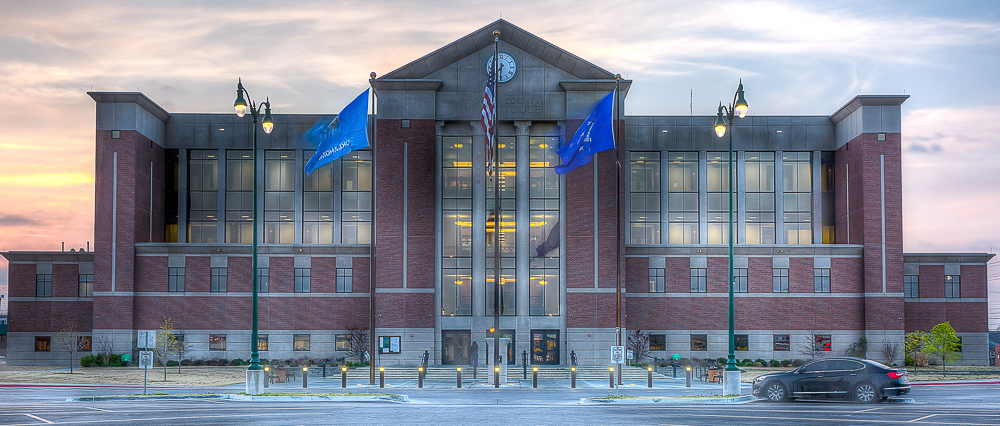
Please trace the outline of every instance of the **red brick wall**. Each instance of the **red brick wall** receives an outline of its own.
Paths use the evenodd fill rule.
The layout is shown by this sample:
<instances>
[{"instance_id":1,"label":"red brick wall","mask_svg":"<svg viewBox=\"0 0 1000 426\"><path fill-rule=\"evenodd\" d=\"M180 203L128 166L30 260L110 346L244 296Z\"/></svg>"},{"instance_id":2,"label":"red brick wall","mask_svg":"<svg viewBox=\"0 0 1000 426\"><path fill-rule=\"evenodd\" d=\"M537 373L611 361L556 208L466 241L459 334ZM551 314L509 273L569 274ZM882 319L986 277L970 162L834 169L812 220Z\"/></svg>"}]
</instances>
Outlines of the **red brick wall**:
<instances>
[{"instance_id":1,"label":"red brick wall","mask_svg":"<svg viewBox=\"0 0 1000 426\"><path fill-rule=\"evenodd\" d=\"M919 265L919 296L922 298L945 298L945 287L944 283L945 279L944 269L944 265Z\"/></svg>"},{"instance_id":2,"label":"red brick wall","mask_svg":"<svg viewBox=\"0 0 1000 426\"><path fill-rule=\"evenodd\" d=\"M89 334L93 327L92 308L92 301L38 301L36 302L17 302L9 304L8 321L8 332L28 332L37 334L48 333L56 333L75 324L76 329Z\"/></svg>"},{"instance_id":3,"label":"red brick wall","mask_svg":"<svg viewBox=\"0 0 1000 426\"><path fill-rule=\"evenodd\" d=\"M36 265L32 264L10 263L8 267L8 297L14 298L17 297L35 297L36 293ZM10 303L9 305L13 315L14 303ZM14 322L12 319L11 325L12 327Z\"/></svg>"},{"instance_id":4,"label":"red brick wall","mask_svg":"<svg viewBox=\"0 0 1000 426\"><path fill-rule=\"evenodd\" d=\"M802 297L737 297L735 301L736 329L822 329L863 330L862 299L854 297L834 297L824 298ZM698 329L715 330L728 329L728 297L699 297L681 298L659 297L630 297L629 302L628 322L629 328L665 330L678 329Z\"/></svg>"},{"instance_id":5,"label":"red brick wall","mask_svg":"<svg viewBox=\"0 0 1000 426\"><path fill-rule=\"evenodd\" d=\"M765 293L773 291L773 264L772 259L768 258L752 257L748 259L748 292L753 293Z\"/></svg>"},{"instance_id":6,"label":"red brick wall","mask_svg":"<svg viewBox=\"0 0 1000 426\"><path fill-rule=\"evenodd\" d=\"M311 260L311 292L316 293L332 293L336 292L337 281L336 266L336 258L332 257L313 257Z\"/></svg>"},{"instance_id":7,"label":"red brick wall","mask_svg":"<svg viewBox=\"0 0 1000 426\"><path fill-rule=\"evenodd\" d=\"M626 269L625 273L626 279L626 291L629 293L644 293L649 292L649 259L645 257L631 257L625 259Z\"/></svg>"},{"instance_id":8,"label":"red brick wall","mask_svg":"<svg viewBox=\"0 0 1000 426\"><path fill-rule=\"evenodd\" d=\"M614 293L593 293L589 292L583 293L572 292L566 295L567 305L566 310L567 314L572 315L567 318L567 328L614 328L616 324L615 320L616 302Z\"/></svg>"},{"instance_id":9,"label":"red brick wall","mask_svg":"<svg viewBox=\"0 0 1000 426\"><path fill-rule=\"evenodd\" d=\"M166 256L141 256L136 258L136 262L137 278L135 286L135 291L140 292L159 292L168 291L169 286L168 283L169 277L168 260Z\"/></svg>"}]
</instances>

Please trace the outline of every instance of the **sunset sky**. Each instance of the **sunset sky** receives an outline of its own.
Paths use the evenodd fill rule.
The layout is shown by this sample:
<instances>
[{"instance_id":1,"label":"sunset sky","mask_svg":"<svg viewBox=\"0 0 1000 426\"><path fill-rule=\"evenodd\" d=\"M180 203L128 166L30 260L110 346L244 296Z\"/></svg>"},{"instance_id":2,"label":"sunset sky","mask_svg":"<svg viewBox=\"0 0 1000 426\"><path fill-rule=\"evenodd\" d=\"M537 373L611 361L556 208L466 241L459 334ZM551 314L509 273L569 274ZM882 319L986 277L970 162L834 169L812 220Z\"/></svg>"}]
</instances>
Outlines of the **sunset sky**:
<instances>
[{"instance_id":1,"label":"sunset sky","mask_svg":"<svg viewBox=\"0 0 1000 426\"><path fill-rule=\"evenodd\" d=\"M830 115L857 94L910 94L903 108L904 251L908 252L997 252L1000 245L1000 1L869 1L847 2L778 1L706 2L643 0L614 3L586 0L480 2L466 1L122 1L1 1L0 6L0 231L0 251L54 250L84 247L93 238L95 105L87 91L140 91L170 112L230 113L238 76L257 97L269 96L276 113L335 113L366 87L369 72L384 74L502 17L520 27L603 68L633 80L625 114L712 115L720 100L728 100L742 77L751 115ZM991 261L991 330L1000 326L1000 258ZM0 259L0 293L7 283L7 261Z\"/></svg>"}]
</instances>

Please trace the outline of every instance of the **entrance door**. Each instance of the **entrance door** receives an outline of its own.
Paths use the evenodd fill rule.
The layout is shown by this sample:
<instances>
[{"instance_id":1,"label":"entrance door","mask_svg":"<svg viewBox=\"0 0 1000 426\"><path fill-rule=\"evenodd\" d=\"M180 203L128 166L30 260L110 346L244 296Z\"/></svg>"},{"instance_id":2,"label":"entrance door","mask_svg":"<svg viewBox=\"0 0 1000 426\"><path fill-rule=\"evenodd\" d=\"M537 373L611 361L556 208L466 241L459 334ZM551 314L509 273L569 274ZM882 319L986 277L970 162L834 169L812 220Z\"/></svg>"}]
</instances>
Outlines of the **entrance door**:
<instances>
[{"instance_id":1,"label":"entrance door","mask_svg":"<svg viewBox=\"0 0 1000 426\"><path fill-rule=\"evenodd\" d=\"M549 365L556 365L560 364L559 348L559 330L532 330L532 364Z\"/></svg>"},{"instance_id":2,"label":"entrance door","mask_svg":"<svg viewBox=\"0 0 1000 426\"><path fill-rule=\"evenodd\" d=\"M471 343L471 332L463 330L442 330L442 365L470 365L469 354Z\"/></svg>"}]
</instances>

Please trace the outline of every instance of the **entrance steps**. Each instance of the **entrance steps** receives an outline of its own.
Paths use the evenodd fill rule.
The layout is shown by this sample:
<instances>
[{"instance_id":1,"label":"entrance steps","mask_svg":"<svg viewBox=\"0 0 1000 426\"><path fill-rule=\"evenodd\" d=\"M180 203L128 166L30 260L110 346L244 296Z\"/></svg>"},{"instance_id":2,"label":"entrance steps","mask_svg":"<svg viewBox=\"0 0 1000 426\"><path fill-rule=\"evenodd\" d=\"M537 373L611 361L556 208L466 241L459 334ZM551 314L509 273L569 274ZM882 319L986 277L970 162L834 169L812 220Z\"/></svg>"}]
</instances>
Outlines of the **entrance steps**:
<instances>
[{"instance_id":1,"label":"entrance steps","mask_svg":"<svg viewBox=\"0 0 1000 426\"><path fill-rule=\"evenodd\" d=\"M450 366L435 365L427 367L424 379L431 380L447 380L456 378L458 366L462 368L462 377L466 380L473 378L473 368L467 365L461 366L454 365ZM416 366L386 366L384 372L386 380L416 380L418 370ZM539 365L538 370L538 379L556 379L567 380L571 379L571 366L561 366ZM577 371L577 380L607 380L609 373L608 366L578 366ZM647 369L638 367L622 367L622 380L645 380L647 376ZM352 381L369 379L370 371L368 367L349 367L348 372L348 379ZM508 380L523 380L523 367L519 365L508 365ZM339 366L333 368L327 367L327 379L340 379L341 373ZM479 366L477 373L477 378L484 379L492 372L490 366ZM665 379L670 378L670 369L661 369L660 373L654 372L652 376L656 379ZM527 367L527 380L532 379L532 365ZM375 377L377 381L380 373L376 368ZM310 370L320 374L321 369Z\"/></svg>"}]
</instances>

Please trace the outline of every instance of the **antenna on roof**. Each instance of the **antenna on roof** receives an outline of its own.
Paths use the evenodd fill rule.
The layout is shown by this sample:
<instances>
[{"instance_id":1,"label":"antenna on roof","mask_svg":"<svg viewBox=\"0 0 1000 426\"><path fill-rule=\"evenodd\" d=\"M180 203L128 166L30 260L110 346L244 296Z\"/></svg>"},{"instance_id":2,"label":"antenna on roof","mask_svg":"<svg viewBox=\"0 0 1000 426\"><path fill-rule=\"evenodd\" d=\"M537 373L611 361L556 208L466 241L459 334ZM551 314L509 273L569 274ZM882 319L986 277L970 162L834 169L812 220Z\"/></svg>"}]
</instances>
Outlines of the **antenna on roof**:
<instances>
[{"instance_id":1,"label":"antenna on roof","mask_svg":"<svg viewBox=\"0 0 1000 426\"><path fill-rule=\"evenodd\" d=\"M693 89L691 89L690 94L690 102L689 106L690 110L690 115L693 115Z\"/></svg>"}]
</instances>

